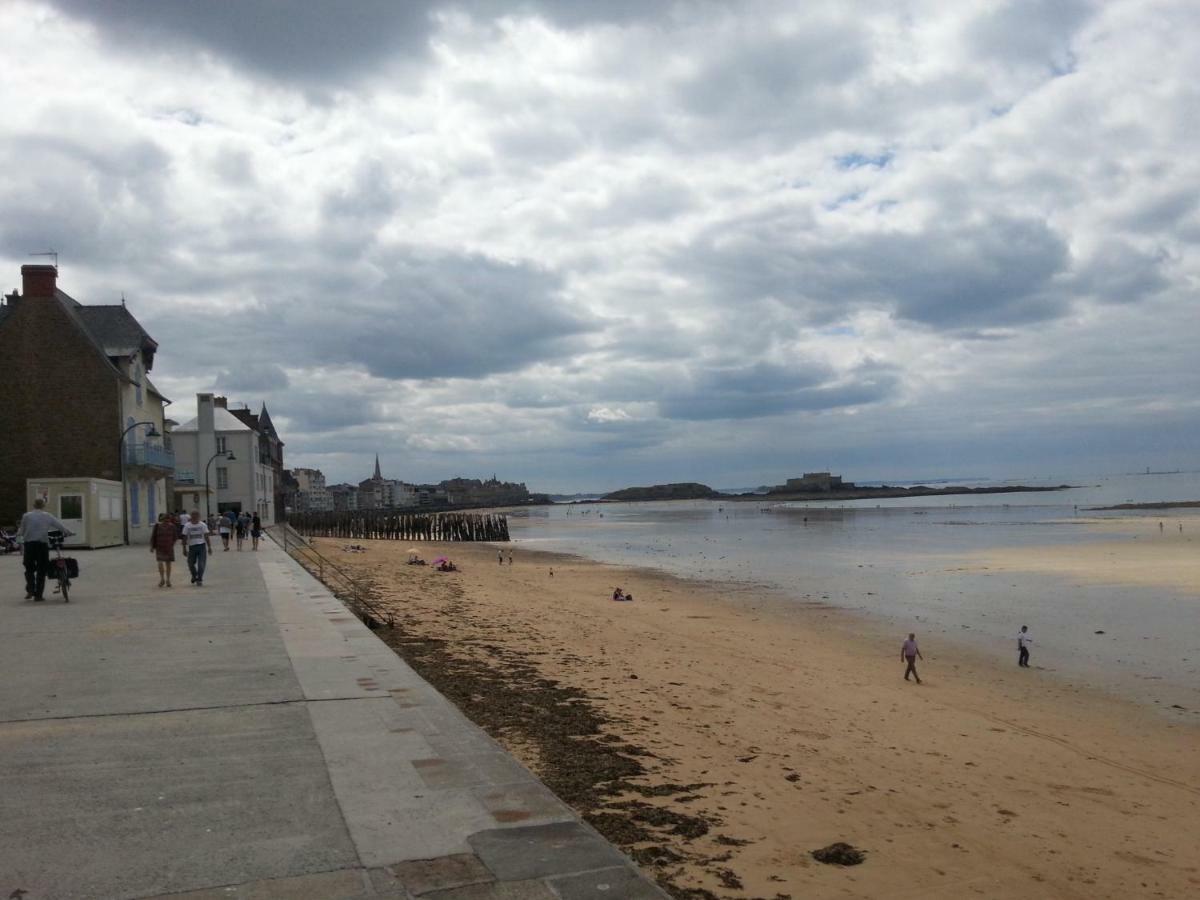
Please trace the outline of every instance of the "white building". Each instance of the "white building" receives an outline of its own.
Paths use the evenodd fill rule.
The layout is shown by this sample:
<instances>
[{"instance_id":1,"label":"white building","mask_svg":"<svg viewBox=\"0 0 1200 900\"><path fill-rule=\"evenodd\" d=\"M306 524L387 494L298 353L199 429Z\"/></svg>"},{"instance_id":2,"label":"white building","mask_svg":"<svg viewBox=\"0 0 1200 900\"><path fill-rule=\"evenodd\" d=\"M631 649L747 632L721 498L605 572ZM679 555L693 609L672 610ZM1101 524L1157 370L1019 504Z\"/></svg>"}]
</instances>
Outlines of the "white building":
<instances>
[{"instance_id":1,"label":"white building","mask_svg":"<svg viewBox=\"0 0 1200 900\"><path fill-rule=\"evenodd\" d=\"M202 514L246 511L258 514L264 525L274 523L276 514L274 507L275 487L272 465L260 454L260 435L222 405L215 402L212 393L197 394L197 417L174 429L171 433L176 462L175 491L179 509L200 509Z\"/></svg>"},{"instance_id":2,"label":"white building","mask_svg":"<svg viewBox=\"0 0 1200 900\"><path fill-rule=\"evenodd\" d=\"M319 469L303 468L297 468L291 471L298 485L296 492L295 506L296 512L315 512L332 511L334 507L334 501L327 489L324 475Z\"/></svg>"}]
</instances>

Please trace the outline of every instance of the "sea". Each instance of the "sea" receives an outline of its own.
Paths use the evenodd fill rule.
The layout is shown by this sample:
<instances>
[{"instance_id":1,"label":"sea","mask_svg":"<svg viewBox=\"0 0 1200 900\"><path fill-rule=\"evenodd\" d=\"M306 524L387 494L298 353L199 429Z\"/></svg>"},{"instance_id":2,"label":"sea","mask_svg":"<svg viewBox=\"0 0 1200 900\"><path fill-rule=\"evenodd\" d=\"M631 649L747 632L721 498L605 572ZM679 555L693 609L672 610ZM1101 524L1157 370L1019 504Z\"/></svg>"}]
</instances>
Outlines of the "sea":
<instances>
[{"instance_id":1,"label":"sea","mask_svg":"<svg viewBox=\"0 0 1200 900\"><path fill-rule=\"evenodd\" d=\"M1121 504L1200 500L1200 471L1020 479L1023 486L1073 485L1060 491L836 501L715 500L556 505L509 511L512 540L530 547L565 552L608 563L648 567L684 577L762 585L796 601L819 602L850 611L895 628L898 638L917 630L927 656L938 642L948 651L961 644L1015 664L1017 630L1027 623L1035 639L1032 663L1041 670L1154 707L1169 716L1200 725L1200 595L1180 589L1107 584L1045 574L988 571L977 560L995 549L1081 544L1115 537L1092 526L1097 519L1125 520L1130 530L1153 540L1159 520L1176 535L1181 524L1200 554L1200 509L1094 511L1090 508ZM979 478L952 482L976 488L1019 483Z\"/></svg>"}]
</instances>

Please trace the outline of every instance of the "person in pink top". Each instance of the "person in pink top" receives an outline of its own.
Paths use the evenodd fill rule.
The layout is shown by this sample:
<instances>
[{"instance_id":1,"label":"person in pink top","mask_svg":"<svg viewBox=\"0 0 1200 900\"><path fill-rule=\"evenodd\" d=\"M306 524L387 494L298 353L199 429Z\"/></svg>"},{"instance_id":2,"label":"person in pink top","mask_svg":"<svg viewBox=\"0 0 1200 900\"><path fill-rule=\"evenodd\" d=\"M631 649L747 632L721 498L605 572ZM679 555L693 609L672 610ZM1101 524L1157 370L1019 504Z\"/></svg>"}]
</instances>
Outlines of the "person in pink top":
<instances>
[{"instance_id":1,"label":"person in pink top","mask_svg":"<svg viewBox=\"0 0 1200 900\"><path fill-rule=\"evenodd\" d=\"M923 659L917 644L914 633L910 633L902 646L901 659L907 663L904 677L907 682L910 674L915 678L917 684L921 684L921 680L916 670L915 665L917 658Z\"/></svg>"}]
</instances>

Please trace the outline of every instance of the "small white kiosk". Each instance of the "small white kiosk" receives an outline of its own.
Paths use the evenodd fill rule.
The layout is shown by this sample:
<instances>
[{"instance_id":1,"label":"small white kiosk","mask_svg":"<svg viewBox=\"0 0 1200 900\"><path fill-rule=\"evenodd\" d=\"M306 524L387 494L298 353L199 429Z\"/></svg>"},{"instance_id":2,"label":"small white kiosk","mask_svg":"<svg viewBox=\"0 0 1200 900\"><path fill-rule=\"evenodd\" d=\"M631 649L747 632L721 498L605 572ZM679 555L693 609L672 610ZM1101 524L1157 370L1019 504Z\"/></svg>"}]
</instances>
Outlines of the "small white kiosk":
<instances>
[{"instance_id":1,"label":"small white kiosk","mask_svg":"<svg viewBox=\"0 0 1200 900\"><path fill-rule=\"evenodd\" d=\"M65 540L65 546L70 547L95 549L123 544L122 515L123 488L120 482L97 478L29 478L27 482L27 508L32 508L34 500L40 497L45 501L45 509L60 520L74 534Z\"/></svg>"}]
</instances>

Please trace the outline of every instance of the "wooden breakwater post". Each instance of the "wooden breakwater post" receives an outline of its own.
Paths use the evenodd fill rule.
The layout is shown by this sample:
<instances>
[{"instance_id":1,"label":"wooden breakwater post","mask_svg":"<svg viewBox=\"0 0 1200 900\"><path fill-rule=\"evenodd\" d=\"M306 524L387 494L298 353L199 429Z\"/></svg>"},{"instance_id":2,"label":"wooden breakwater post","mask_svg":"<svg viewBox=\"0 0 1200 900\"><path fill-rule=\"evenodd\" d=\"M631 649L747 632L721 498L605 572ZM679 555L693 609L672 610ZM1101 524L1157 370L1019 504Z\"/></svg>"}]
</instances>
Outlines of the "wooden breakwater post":
<instances>
[{"instance_id":1,"label":"wooden breakwater post","mask_svg":"<svg viewBox=\"0 0 1200 900\"><path fill-rule=\"evenodd\" d=\"M506 542L510 540L506 515L499 514L447 513L418 514L397 512L392 510L365 510L357 511L291 513L287 523L298 532L306 536L357 539L374 539L408 541L463 542L483 541L492 542Z\"/></svg>"}]
</instances>

